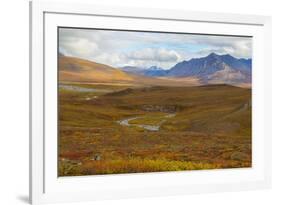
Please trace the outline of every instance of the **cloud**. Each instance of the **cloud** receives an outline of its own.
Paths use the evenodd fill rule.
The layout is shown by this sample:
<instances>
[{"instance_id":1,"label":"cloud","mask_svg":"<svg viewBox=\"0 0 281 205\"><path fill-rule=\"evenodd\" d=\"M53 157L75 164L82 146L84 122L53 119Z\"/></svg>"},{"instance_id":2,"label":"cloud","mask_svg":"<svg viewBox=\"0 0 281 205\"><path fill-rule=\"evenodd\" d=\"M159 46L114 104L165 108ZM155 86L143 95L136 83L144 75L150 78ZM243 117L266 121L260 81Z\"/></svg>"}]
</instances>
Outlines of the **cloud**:
<instances>
[{"instance_id":1,"label":"cloud","mask_svg":"<svg viewBox=\"0 0 281 205\"><path fill-rule=\"evenodd\" d=\"M98 52L99 49L97 44L94 42L92 42L87 39L80 38L82 39L78 39L67 41L65 41L60 44L61 49L62 47L62 52L63 52L67 55L75 56L78 57L82 57L86 58L90 57L94 55Z\"/></svg>"},{"instance_id":2,"label":"cloud","mask_svg":"<svg viewBox=\"0 0 281 205\"><path fill-rule=\"evenodd\" d=\"M251 58L252 54L252 42L251 38L245 37L235 37L215 36L209 36L204 38L202 37L198 38L197 41L198 44L206 45L207 46L196 53L199 55L206 55L212 52L214 52L218 54L229 54L234 56L238 58Z\"/></svg>"},{"instance_id":3,"label":"cloud","mask_svg":"<svg viewBox=\"0 0 281 205\"><path fill-rule=\"evenodd\" d=\"M251 58L252 54L252 43L251 38L243 37L234 37L220 36L202 35L159 33L145 32L111 31L105 30L83 29L71 29L61 28L59 31L59 51L66 55L82 58L117 67L127 65L148 67L149 66L156 65L166 69L183 60L188 60L192 58L196 58L205 56L212 52L215 52L219 54L230 54L239 58Z\"/></svg>"},{"instance_id":4,"label":"cloud","mask_svg":"<svg viewBox=\"0 0 281 205\"><path fill-rule=\"evenodd\" d=\"M153 48L148 48L140 50L139 50L131 52L132 53L127 54L127 57L134 60L143 60L154 61L167 62L176 61L181 58L180 57L180 56L176 51L172 50L168 50L161 48L157 49Z\"/></svg>"},{"instance_id":5,"label":"cloud","mask_svg":"<svg viewBox=\"0 0 281 205\"><path fill-rule=\"evenodd\" d=\"M132 65L142 67L148 67L156 65L165 69L165 68L169 68L175 64L175 63L180 61L183 60L180 54L177 52L173 50L169 50L162 48L145 48L143 49L137 50L127 53L123 56L123 61L124 61L126 65Z\"/></svg>"}]
</instances>

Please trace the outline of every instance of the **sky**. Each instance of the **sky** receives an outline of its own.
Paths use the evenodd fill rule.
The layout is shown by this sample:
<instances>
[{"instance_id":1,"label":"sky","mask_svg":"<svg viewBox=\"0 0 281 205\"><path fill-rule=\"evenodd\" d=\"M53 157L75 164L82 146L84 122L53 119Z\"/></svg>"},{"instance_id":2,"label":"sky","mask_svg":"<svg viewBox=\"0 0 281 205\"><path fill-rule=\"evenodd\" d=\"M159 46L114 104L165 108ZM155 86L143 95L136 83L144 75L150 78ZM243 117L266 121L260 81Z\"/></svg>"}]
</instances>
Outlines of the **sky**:
<instances>
[{"instance_id":1,"label":"sky","mask_svg":"<svg viewBox=\"0 0 281 205\"><path fill-rule=\"evenodd\" d=\"M252 48L252 41L250 37L217 36L213 35L204 35L165 33L141 32L120 31L68 28L59 28L59 50L63 55L81 58L109 65L114 67L133 66L147 68L151 66L157 66L165 69L169 69L177 63L186 60L194 58L204 57L213 52L220 55L225 54L229 54L237 58L251 58Z\"/></svg>"}]
</instances>

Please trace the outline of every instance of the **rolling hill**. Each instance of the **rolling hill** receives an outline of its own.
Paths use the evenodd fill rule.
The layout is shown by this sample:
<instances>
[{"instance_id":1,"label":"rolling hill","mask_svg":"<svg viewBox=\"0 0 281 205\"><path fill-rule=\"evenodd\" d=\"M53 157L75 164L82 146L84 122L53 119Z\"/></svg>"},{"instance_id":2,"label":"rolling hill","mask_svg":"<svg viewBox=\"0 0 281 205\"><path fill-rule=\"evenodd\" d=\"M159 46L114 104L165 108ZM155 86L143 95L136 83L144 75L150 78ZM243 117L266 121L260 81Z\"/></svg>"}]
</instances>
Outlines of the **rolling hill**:
<instances>
[{"instance_id":1,"label":"rolling hill","mask_svg":"<svg viewBox=\"0 0 281 205\"><path fill-rule=\"evenodd\" d=\"M70 81L87 82L91 81L100 82L105 82L112 81L110 82L125 81L132 81L133 77L126 73L122 71L106 65L97 63L90 61L73 57L61 56L59 58L59 77L61 81Z\"/></svg>"}]
</instances>

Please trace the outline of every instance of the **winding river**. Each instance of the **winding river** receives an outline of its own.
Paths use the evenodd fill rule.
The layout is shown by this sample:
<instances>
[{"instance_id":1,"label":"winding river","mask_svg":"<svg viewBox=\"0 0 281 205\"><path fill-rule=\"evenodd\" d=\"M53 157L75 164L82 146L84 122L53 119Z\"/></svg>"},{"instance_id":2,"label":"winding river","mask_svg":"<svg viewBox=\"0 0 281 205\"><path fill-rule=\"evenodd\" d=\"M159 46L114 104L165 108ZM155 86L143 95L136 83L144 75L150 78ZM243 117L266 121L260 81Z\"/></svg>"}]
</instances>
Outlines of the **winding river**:
<instances>
[{"instance_id":1,"label":"winding river","mask_svg":"<svg viewBox=\"0 0 281 205\"><path fill-rule=\"evenodd\" d=\"M143 116L139 116L127 118L119 121L117 121L120 125L125 126L129 126L127 127L134 126L138 127L151 131L159 131L159 130L161 126L167 119L165 119L166 118L170 118L175 116L176 114L172 113L174 114L168 114L163 117L164 119L161 120L157 125L153 125L139 124L130 124L130 121L133 120L137 119L144 118Z\"/></svg>"}]
</instances>

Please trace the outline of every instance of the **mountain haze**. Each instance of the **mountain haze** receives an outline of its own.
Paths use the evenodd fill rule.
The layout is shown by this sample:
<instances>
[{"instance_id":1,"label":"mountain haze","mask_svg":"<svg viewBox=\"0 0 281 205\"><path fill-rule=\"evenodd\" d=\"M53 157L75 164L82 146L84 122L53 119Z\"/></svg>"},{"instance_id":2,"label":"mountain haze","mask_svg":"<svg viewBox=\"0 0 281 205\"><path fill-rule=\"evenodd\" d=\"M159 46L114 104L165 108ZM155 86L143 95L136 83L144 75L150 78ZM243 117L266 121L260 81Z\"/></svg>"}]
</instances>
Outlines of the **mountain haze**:
<instances>
[{"instance_id":1,"label":"mountain haze","mask_svg":"<svg viewBox=\"0 0 281 205\"><path fill-rule=\"evenodd\" d=\"M119 68L121 70L128 73L140 75L152 77L154 77L164 76L168 73L163 68L156 66L152 66L147 68L134 66L124 66Z\"/></svg>"},{"instance_id":2,"label":"mountain haze","mask_svg":"<svg viewBox=\"0 0 281 205\"><path fill-rule=\"evenodd\" d=\"M120 67L119 69L125 72L133 74L137 74L144 75L144 73L146 69L142 67L132 66L122 66L124 67Z\"/></svg>"},{"instance_id":3,"label":"mountain haze","mask_svg":"<svg viewBox=\"0 0 281 205\"><path fill-rule=\"evenodd\" d=\"M153 66L149 67L149 68L145 70L144 75L147 76L155 77L160 76L166 76L167 72L167 71L160 67L154 66Z\"/></svg>"}]
</instances>

